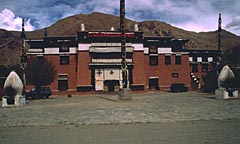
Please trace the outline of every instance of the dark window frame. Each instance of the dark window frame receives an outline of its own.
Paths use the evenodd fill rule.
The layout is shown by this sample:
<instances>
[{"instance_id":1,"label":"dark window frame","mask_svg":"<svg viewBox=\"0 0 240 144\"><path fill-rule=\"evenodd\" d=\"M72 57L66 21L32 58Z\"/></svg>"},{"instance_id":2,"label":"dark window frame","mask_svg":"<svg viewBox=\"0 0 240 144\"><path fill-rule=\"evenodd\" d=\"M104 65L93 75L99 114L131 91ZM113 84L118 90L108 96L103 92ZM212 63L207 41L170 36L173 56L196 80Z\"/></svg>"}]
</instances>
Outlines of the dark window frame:
<instances>
[{"instance_id":1,"label":"dark window frame","mask_svg":"<svg viewBox=\"0 0 240 144\"><path fill-rule=\"evenodd\" d=\"M207 72L209 68L209 65L207 64L202 64L202 72Z\"/></svg>"},{"instance_id":2,"label":"dark window frame","mask_svg":"<svg viewBox=\"0 0 240 144\"><path fill-rule=\"evenodd\" d=\"M208 62L208 56L202 56L202 62Z\"/></svg>"},{"instance_id":3,"label":"dark window frame","mask_svg":"<svg viewBox=\"0 0 240 144\"><path fill-rule=\"evenodd\" d=\"M63 65L69 65L70 63L70 56L66 55L63 55L65 56L60 55L60 64Z\"/></svg>"},{"instance_id":4,"label":"dark window frame","mask_svg":"<svg viewBox=\"0 0 240 144\"><path fill-rule=\"evenodd\" d=\"M69 88L68 80L67 79L65 80L58 80L58 90L61 91L67 91Z\"/></svg>"},{"instance_id":5,"label":"dark window frame","mask_svg":"<svg viewBox=\"0 0 240 144\"><path fill-rule=\"evenodd\" d=\"M182 64L182 56L180 55L176 55L175 58L175 64L180 65Z\"/></svg>"},{"instance_id":6,"label":"dark window frame","mask_svg":"<svg viewBox=\"0 0 240 144\"><path fill-rule=\"evenodd\" d=\"M172 73L172 78L178 78L179 77L179 73L175 71L173 72Z\"/></svg>"},{"instance_id":7,"label":"dark window frame","mask_svg":"<svg viewBox=\"0 0 240 144\"><path fill-rule=\"evenodd\" d=\"M171 65L171 55L165 55L165 65Z\"/></svg>"},{"instance_id":8,"label":"dark window frame","mask_svg":"<svg viewBox=\"0 0 240 144\"><path fill-rule=\"evenodd\" d=\"M152 66L158 66L159 65L158 62L158 55L153 55L155 56L149 55L149 65Z\"/></svg>"},{"instance_id":9,"label":"dark window frame","mask_svg":"<svg viewBox=\"0 0 240 144\"><path fill-rule=\"evenodd\" d=\"M198 72L198 64L192 64L191 68L192 66L192 72Z\"/></svg>"}]
</instances>

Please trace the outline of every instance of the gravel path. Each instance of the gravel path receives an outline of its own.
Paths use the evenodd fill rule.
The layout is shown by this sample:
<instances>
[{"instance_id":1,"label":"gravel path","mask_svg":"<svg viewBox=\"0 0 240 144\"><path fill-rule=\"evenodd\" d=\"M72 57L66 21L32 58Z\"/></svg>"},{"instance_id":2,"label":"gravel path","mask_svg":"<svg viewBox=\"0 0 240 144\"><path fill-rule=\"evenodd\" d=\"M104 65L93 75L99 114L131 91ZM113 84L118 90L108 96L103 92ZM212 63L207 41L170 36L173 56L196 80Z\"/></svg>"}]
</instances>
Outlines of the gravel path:
<instances>
[{"instance_id":1,"label":"gravel path","mask_svg":"<svg viewBox=\"0 0 240 144\"><path fill-rule=\"evenodd\" d=\"M22 107L0 108L0 127L19 126L43 126L72 125L95 124L145 123L156 122L176 122L206 120L227 120L231 119L240 120L240 100L224 100L214 99L212 95L194 92L180 93L151 92L143 94L132 94L133 100L127 102L117 101L117 95L111 95L97 94L89 96L74 96L71 98L67 98L67 96L53 96L49 99L41 100L32 100L27 105Z\"/></svg>"}]
</instances>

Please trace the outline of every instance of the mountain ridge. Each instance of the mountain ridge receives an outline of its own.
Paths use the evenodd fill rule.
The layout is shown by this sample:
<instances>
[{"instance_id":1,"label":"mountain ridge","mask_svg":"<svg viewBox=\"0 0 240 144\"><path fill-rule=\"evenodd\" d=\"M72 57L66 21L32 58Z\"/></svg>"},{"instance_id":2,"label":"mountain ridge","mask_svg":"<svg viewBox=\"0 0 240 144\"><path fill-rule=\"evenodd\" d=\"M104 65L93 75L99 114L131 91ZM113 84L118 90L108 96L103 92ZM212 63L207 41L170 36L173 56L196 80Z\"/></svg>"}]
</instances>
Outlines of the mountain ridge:
<instances>
[{"instance_id":1,"label":"mountain ridge","mask_svg":"<svg viewBox=\"0 0 240 144\"><path fill-rule=\"evenodd\" d=\"M155 20L151 21L147 21L137 22L126 18L126 29L133 30L135 24L138 24L140 31L144 32L144 36L165 36L170 34L173 38L186 39L190 40L186 46L186 48L191 49L203 49L201 50L207 49L212 50L217 49L217 31L203 32L198 32L200 33L185 30L171 25L167 23ZM85 24L86 31L93 31L110 30L113 26L116 31L119 27L119 17L113 15L96 12L89 14L79 14L67 17L58 21L47 28L48 36L76 36L77 32L81 30L81 24ZM20 59L21 49L21 40L20 36L21 32L13 31L8 31L0 28L0 52L2 56L0 58L0 65L4 65L6 66L13 65L19 63ZM237 45L240 45L240 37L227 31L222 30L222 44L221 49L225 50ZM27 39L41 39L44 35L45 31L45 28L33 31L26 31Z\"/></svg>"}]
</instances>

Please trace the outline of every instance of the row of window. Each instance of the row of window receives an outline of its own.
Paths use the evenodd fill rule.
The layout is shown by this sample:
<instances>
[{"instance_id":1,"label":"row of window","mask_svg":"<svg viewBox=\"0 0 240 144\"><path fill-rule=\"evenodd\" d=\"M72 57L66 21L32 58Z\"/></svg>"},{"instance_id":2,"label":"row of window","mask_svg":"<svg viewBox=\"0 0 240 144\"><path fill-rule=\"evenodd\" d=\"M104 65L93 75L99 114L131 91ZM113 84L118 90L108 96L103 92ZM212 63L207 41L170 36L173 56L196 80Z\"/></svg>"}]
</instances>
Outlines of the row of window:
<instances>
[{"instance_id":1,"label":"row of window","mask_svg":"<svg viewBox=\"0 0 240 144\"><path fill-rule=\"evenodd\" d=\"M208 57L206 56L202 57L198 57L194 56L196 57L189 57L189 61L192 62L212 62L216 61L214 57Z\"/></svg>"},{"instance_id":2,"label":"row of window","mask_svg":"<svg viewBox=\"0 0 240 144\"><path fill-rule=\"evenodd\" d=\"M64 91L68 90L69 86L68 85L68 79L64 79L66 80L58 80L58 90L60 91ZM173 72L172 73L172 78L178 78L179 77L179 73L175 71ZM151 81L150 84L148 85L151 85ZM158 79L157 80L158 82ZM158 84L157 85L158 87Z\"/></svg>"},{"instance_id":3,"label":"row of window","mask_svg":"<svg viewBox=\"0 0 240 144\"><path fill-rule=\"evenodd\" d=\"M67 56L60 56L60 64L63 65L68 65L70 63L69 56L65 55ZM149 65L153 65L154 66L158 65L158 56L151 56L150 54L149 59ZM167 65L171 65L171 56L165 56L165 64ZM181 63L181 56L176 55L175 60L175 64L180 65Z\"/></svg>"},{"instance_id":4,"label":"row of window","mask_svg":"<svg viewBox=\"0 0 240 144\"><path fill-rule=\"evenodd\" d=\"M201 65L202 71L203 72L207 72L209 68L209 65L207 64L203 64ZM193 64L192 67L192 72L198 72L199 70L198 69L198 65L197 64Z\"/></svg>"},{"instance_id":5,"label":"row of window","mask_svg":"<svg viewBox=\"0 0 240 144\"><path fill-rule=\"evenodd\" d=\"M149 55L149 65L156 66L158 65L158 55ZM165 55L165 64L167 65L171 65L171 56L169 55ZM180 65L181 63L181 55L176 55L175 58L175 64Z\"/></svg>"}]
</instances>

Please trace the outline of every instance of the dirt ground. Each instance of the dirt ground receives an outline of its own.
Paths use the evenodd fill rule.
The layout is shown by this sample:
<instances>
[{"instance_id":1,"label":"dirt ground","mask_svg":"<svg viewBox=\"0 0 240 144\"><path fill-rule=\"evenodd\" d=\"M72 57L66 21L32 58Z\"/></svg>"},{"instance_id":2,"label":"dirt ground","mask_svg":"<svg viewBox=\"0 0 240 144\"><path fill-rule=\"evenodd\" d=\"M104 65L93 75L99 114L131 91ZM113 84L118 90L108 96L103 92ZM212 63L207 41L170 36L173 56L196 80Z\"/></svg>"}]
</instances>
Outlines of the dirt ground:
<instances>
[{"instance_id":1,"label":"dirt ground","mask_svg":"<svg viewBox=\"0 0 240 144\"><path fill-rule=\"evenodd\" d=\"M240 100L227 100L215 99L213 95L194 92L180 93L163 93L154 92L143 94L133 94L133 100L127 102L117 101L117 95L109 95L73 96L71 99L66 96L52 96L50 99L30 101L27 105L22 107L0 108L0 144L41 144L45 143L56 144L80 144L78 143L91 144L113 144L143 144L147 143L166 144L178 143L183 144L235 144L240 143Z\"/></svg>"},{"instance_id":2,"label":"dirt ground","mask_svg":"<svg viewBox=\"0 0 240 144\"><path fill-rule=\"evenodd\" d=\"M24 126L26 127L21 126L4 128L0 128L0 143L3 144L148 144L194 144L240 144L240 120L226 120L222 121L216 120L211 120L209 121L198 121L176 122L149 123L147 124L128 124L106 125L80 125L76 126L72 125L58 126Z\"/></svg>"}]
</instances>

